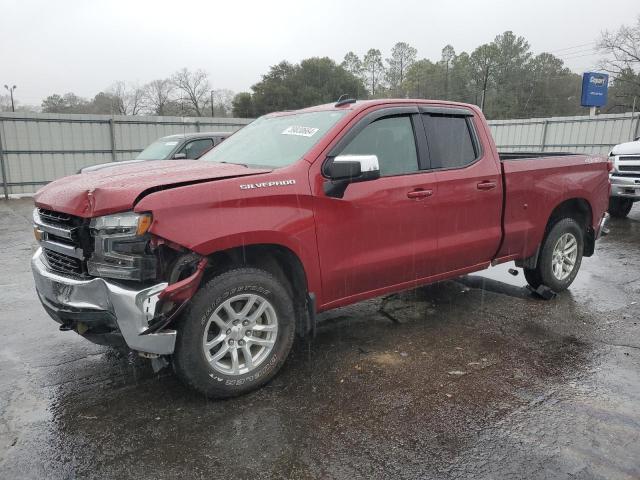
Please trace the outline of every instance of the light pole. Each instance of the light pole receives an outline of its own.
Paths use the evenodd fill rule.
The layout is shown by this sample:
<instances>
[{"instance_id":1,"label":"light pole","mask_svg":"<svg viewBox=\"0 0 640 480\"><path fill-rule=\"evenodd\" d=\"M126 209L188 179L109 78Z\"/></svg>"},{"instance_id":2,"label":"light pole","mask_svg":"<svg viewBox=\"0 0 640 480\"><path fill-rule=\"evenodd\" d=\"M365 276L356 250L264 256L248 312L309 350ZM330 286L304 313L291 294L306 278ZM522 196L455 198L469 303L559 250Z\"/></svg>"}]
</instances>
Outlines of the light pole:
<instances>
[{"instance_id":1,"label":"light pole","mask_svg":"<svg viewBox=\"0 0 640 480\"><path fill-rule=\"evenodd\" d=\"M214 117L214 90L212 90L210 91L211 99L211 117Z\"/></svg>"},{"instance_id":2,"label":"light pole","mask_svg":"<svg viewBox=\"0 0 640 480\"><path fill-rule=\"evenodd\" d=\"M10 94L11 102L12 112L15 112L15 108L14 101L13 92L17 87L18 86L14 85L10 88L9 86L5 84L4 87L8 90Z\"/></svg>"}]
</instances>

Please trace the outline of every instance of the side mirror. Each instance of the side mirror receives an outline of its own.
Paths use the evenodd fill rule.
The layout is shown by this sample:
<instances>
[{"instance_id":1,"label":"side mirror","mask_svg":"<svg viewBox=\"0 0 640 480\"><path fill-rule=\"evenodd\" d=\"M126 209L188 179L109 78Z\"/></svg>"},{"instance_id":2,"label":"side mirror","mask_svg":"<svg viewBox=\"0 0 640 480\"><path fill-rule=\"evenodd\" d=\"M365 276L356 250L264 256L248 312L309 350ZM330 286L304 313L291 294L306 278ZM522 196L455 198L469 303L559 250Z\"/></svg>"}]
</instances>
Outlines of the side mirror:
<instances>
[{"instance_id":1,"label":"side mirror","mask_svg":"<svg viewBox=\"0 0 640 480\"><path fill-rule=\"evenodd\" d=\"M329 180L325 181L324 187L325 193L329 196L341 199L347 186L351 183L374 180L380 177L379 161L376 155L340 155L330 159L324 167L323 173Z\"/></svg>"},{"instance_id":2,"label":"side mirror","mask_svg":"<svg viewBox=\"0 0 640 480\"><path fill-rule=\"evenodd\" d=\"M177 160L180 159L186 159L187 157L188 156L184 153L175 153L172 158Z\"/></svg>"}]
</instances>

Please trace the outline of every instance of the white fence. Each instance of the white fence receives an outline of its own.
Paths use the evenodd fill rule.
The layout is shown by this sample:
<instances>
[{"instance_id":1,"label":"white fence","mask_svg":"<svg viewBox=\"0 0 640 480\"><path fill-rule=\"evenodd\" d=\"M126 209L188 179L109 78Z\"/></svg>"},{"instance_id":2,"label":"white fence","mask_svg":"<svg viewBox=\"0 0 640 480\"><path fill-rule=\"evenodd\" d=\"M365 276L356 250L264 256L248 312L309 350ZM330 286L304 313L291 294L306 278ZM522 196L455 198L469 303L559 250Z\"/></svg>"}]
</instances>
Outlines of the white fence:
<instances>
[{"instance_id":1,"label":"white fence","mask_svg":"<svg viewBox=\"0 0 640 480\"><path fill-rule=\"evenodd\" d=\"M133 158L148 145L160 137L177 133L215 131L235 131L251 121L246 119L226 118L141 117L97 115L0 113L0 171L4 195L34 192L38 187L63 176L76 173L82 167L94 164Z\"/></svg>"},{"instance_id":2,"label":"white fence","mask_svg":"<svg viewBox=\"0 0 640 480\"><path fill-rule=\"evenodd\" d=\"M50 181L73 173L87 165L132 158L147 145L162 136L177 133L204 131L234 131L249 123L248 119L228 118L134 117L97 115L1 113L0 118L0 171L4 196L11 194L29 193ZM513 120L494 120L489 123L499 151L563 151L605 154L615 145L632 139L640 135L640 114L609 114L609 115Z\"/></svg>"},{"instance_id":3,"label":"white fence","mask_svg":"<svg viewBox=\"0 0 640 480\"><path fill-rule=\"evenodd\" d=\"M493 120L489 122L493 136L499 151L563 151L606 155L614 145L632 140L640 135L640 114L627 114L608 114L595 116L555 117L539 119L505 120Z\"/></svg>"}]
</instances>

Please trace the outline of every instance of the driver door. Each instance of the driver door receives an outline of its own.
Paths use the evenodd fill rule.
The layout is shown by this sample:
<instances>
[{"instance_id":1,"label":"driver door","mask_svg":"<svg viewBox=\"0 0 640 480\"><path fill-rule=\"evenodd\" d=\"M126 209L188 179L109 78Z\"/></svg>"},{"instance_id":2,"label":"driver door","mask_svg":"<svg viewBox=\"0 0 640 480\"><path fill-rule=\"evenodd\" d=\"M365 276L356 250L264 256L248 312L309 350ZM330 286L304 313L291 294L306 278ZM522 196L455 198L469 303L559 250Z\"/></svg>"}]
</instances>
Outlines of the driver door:
<instances>
[{"instance_id":1,"label":"driver door","mask_svg":"<svg viewBox=\"0 0 640 480\"><path fill-rule=\"evenodd\" d=\"M405 108L384 109L364 118L366 125L356 124L351 130L360 130L338 154L343 155L377 155L380 167L380 179L348 184L342 198L331 198L320 192L316 198L316 219L318 246L322 273L323 303L338 302L343 299L386 289L395 285L410 283L416 280L419 268L424 276L425 265L430 265L437 251L437 231L433 211L429 207L429 199L436 191L435 174L423 168L427 153L422 121L416 109Z\"/></svg>"}]
</instances>

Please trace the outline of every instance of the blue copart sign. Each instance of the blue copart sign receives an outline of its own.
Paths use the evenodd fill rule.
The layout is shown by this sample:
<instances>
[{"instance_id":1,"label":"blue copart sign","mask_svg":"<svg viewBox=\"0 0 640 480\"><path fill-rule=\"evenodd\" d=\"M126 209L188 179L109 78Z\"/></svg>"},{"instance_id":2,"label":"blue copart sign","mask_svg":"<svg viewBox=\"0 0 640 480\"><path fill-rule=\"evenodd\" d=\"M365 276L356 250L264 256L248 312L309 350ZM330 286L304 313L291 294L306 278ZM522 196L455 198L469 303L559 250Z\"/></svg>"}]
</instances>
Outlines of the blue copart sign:
<instances>
[{"instance_id":1,"label":"blue copart sign","mask_svg":"<svg viewBox=\"0 0 640 480\"><path fill-rule=\"evenodd\" d=\"M591 72L585 72L583 75L581 101L581 105L587 107L600 107L606 105L607 101L608 85L608 75L603 73Z\"/></svg>"}]
</instances>

